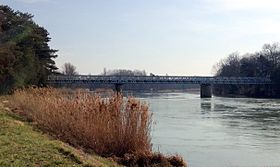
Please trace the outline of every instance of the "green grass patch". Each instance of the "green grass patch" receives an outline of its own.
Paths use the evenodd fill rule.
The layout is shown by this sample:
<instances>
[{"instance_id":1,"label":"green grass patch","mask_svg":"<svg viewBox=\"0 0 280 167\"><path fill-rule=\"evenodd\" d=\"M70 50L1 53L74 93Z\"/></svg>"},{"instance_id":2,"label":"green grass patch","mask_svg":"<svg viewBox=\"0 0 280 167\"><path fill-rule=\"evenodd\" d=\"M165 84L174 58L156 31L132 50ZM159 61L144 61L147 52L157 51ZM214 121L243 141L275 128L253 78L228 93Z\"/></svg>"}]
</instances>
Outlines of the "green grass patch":
<instances>
[{"instance_id":1,"label":"green grass patch","mask_svg":"<svg viewBox=\"0 0 280 167\"><path fill-rule=\"evenodd\" d=\"M13 116L9 113L0 105L0 166L78 166L117 166L116 164L106 159L93 155L88 155L81 151L69 146L62 142L55 140L50 139L47 135L42 134L38 129L34 130L32 126L28 123L23 121L15 116Z\"/></svg>"}]
</instances>

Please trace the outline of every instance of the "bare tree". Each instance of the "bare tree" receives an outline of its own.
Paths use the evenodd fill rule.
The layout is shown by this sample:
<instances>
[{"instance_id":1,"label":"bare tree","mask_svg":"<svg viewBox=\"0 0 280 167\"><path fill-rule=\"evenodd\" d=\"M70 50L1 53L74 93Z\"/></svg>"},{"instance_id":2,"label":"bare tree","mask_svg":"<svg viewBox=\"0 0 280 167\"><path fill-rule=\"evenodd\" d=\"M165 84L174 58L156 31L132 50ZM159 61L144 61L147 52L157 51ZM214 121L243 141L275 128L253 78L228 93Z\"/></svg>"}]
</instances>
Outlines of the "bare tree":
<instances>
[{"instance_id":1,"label":"bare tree","mask_svg":"<svg viewBox=\"0 0 280 167\"><path fill-rule=\"evenodd\" d=\"M238 52L233 52L226 58L221 60L215 65L214 66L212 70L216 73L217 76L238 76L240 73L240 57Z\"/></svg>"},{"instance_id":2,"label":"bare tree","mask_svg":"<svg viewBox=\"0 0 280 167\"><path fill-rule=\"evenodd\" d=\"M69 63L64 63L64 65L62 67L62 73L65 75L78 75L78 72L76 71L76 67L72 64L68 62Z\"/></svg>"},{"instance_id":3,"label":"bare tree","mask_svg":"<svg viewBox=\"0 0 280 167\"><path fill-rule=\"evenodd\" d=\"M263 45L263 49L261 53L265 56L269 57L268 58L272 63L274 68L278 67L280 63L280 44L278 43L275 43L271 44L265 44Z\"/></svg>"},{"instance_id":4,"label":"bare tree","mask_svg":"<svg viewBox=\"0 0 280 167\"><path fill-rule=\"evenodd\" d=\"M145 70L136 70L120 69L108 70L104 69L104 73L103 71L102 75L110 75L125 76L145 76L147 75Z\"/></svg>"}]
</instances>

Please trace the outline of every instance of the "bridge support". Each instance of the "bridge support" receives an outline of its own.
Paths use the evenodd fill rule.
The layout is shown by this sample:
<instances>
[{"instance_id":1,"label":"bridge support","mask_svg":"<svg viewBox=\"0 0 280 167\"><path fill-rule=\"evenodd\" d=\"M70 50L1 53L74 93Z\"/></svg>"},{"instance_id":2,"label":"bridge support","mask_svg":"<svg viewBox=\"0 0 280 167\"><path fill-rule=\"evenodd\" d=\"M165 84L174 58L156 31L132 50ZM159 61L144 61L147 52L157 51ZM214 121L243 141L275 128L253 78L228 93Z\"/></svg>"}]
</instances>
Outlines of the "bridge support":
<instances>
[{"instance_id":1,"label":"bridge support","mask_svg":"<svg viewBox=\"0 0 280 167\"><path fill-rule=\"evenodd\" d=\"M121 88L122 84L115 84L115 91L119 94L121 92Z\"/></svg>"},{"instance_id":2,"label":"bridge support","mask_svg":"<svg viewBox=\"0 0 280 167\"><path fill-rule=\"evenodd\" d=\"M200 97L203 98L211 98L212 96L212 88L211 84L201 84L200 87Z\"/></svg>"}]
</instances>

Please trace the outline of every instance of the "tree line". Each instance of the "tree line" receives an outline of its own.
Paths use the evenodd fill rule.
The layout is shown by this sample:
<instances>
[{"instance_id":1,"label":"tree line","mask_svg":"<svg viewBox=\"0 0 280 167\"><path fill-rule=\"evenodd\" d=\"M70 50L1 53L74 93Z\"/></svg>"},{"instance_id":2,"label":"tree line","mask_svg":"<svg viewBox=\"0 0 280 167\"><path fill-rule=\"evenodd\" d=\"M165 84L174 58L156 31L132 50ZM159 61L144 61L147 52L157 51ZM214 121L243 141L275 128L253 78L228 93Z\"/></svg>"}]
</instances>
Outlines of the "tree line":
<instances>
[{"instance_id":1,"label":"tree line","mask_svg":"<svg viewBox=\"0 0 280 167\"><path fill-rule=\"evenodd\" d=\"M248 53L241 56L237 51L231 54L226 58L219 61L214 67L216 76L237 77L270 77L274 85L255 86L249 85L251 86L225 85L221 85L215 86L214 93L217 95L241 95L255 97L279 97L280 81L280 43L274 43L272 44L264 44L261 50L254 53Z\"/></svg>"},{"instance_id":2,"label":"tree line","mask_svg":"<svg viewBox=\"0 0 280 167\"><path fill-rule=\"evenodd\" d=\"M108 75L113 76L111 75L118 76L147 76L146 71L144 70L134 70L124 69L120 69L106 70L106 68L104 68L104 70L102 74L100 75Z\"/></svg>"},{"instance_id":3,"label":"tree line","mask_svg":"<svg viewBox=\"0 0 280 167\"><path fill-rule=\"evenodd\" d=\"M56 54L57 50L51 49L48 44L50 41L49 33L46 29L40 26L33 21L33 16L30 14L12 10L9 6L0 5L0 93L6 93L11 91L14 89L31 85L44 86L48 75L55 72L57 69L54 59L58 56Z\"/></svg>"}]
</instances>

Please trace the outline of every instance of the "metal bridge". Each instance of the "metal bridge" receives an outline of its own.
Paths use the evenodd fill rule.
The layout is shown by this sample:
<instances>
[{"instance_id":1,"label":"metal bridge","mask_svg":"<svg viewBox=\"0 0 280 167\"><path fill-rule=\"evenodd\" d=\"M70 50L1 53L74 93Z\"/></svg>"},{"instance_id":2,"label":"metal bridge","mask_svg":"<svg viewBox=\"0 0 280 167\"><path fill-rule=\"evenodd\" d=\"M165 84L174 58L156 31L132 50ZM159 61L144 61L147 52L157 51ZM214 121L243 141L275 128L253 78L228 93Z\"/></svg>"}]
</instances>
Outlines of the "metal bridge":
<instances>
[{"instance_id":1,"label":"metal bridge","mask_svg":"<svg viewBox=\"0 0 280 167\"><path fill-rule=\"evenodd\" d=\"M150 83L148 84L154 83L158 84L162 83L166 84L170 83L193 84L237 84L242 85L251 84L256 85L271 84L271 82L270 78L250 77L225 77L191 76L112 76L90 75L76 75L72 76L58 75L52 75L50 76L49 76L47 81L49 84L78 83L103 83L116 84L139 83L143 83L141 84Z\"/></svg>"},{"instance_id":2,"label":"metal bridge","mask_svg":"<svg viewBox=\"0 0 280 167\"><path fill-rule=\"evenodd\" d=\"M51 85L60 85L75 84L79 85L84 84L114 84L117 91L121 91L120 90L121 85L126 84L201 84L201 97L208 97L212 95L211 89L211 85L216 85L220 84L225 85L265 85L272 84L270 78L254 77L222 77L200 76L115 76L93 75L76 75L72 76L60 75L50 75L48 78L47 83Z\"/></svg>"}]
</instances>

